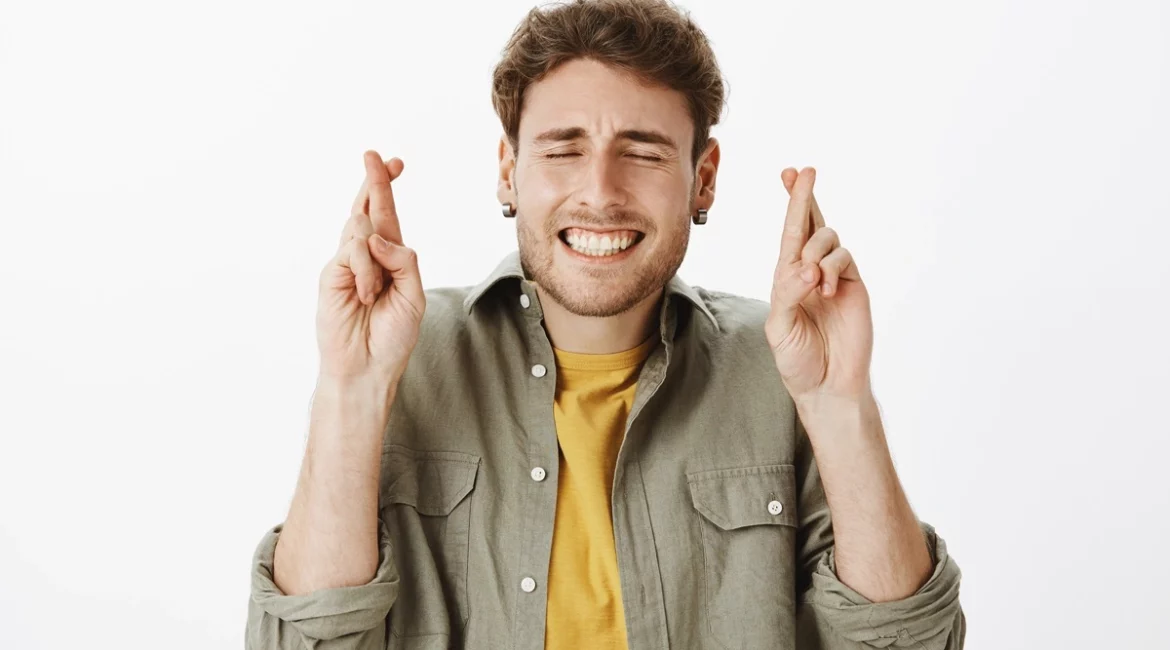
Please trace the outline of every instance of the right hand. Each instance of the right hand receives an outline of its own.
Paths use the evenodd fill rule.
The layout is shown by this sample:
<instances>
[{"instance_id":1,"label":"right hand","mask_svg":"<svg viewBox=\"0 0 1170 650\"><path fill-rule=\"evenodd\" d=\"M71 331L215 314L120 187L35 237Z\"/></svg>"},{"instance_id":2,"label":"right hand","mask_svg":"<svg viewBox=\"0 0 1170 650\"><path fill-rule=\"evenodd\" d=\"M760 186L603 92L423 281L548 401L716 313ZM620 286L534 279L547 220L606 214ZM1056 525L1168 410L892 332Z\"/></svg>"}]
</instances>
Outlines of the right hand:
<instances>
[{"instance_id":1,"label":"right hand","mask_svg":"<svg viewBox=\"0 0 1170 650\"><path fill-rule=\"evenodd\" d=\"M320 274L317 331L322 376L337 381L368 380L395 385L401 377L417 340L425 307L425 300L415 252L403 244L390 183L403 172L403 162L395 157L384 163L377 151L365 151L366 177L341 236L339 251Z\"/></svg>"}]
</instances>

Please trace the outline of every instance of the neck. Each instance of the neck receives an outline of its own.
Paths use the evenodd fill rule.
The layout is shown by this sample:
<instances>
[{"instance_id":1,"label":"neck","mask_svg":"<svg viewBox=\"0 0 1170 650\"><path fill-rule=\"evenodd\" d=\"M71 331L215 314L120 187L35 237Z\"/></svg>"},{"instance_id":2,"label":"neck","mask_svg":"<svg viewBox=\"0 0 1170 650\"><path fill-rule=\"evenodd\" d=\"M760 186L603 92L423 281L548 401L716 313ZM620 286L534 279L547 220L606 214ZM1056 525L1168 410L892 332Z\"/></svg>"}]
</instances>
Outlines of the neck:
<instances>
[{"instance_id":1,"label":"neck","mask_svg":"<svg viewBox=\"0 0 1170 650\"><path fill-rule=\"evenodd\" d=\"M607 354L631 349L643 342L657 330L660 303L665 291L660 289L623 313L608 317L588 317L571 313L545 293L538 284L537 291L540 297L546 331L553 346L563 351L588 354Z\"/></svg>"}]
</instances>

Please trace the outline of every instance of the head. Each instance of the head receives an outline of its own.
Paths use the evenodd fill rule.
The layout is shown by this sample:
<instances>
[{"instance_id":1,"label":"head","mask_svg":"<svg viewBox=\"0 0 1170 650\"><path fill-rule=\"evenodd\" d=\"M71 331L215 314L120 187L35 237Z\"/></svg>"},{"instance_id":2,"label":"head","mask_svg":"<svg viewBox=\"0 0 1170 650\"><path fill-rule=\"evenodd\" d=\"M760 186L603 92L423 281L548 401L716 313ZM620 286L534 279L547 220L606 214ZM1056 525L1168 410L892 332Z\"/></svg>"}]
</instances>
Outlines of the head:
<instances>
[{"instance_id":1,"label":"head","mask_svg":"<svg viewBox=\"0 0 1170 650\"><path fill-rule=\"evenodd\" d=\"M505 130L499 145L499 200L516 208L519 251L524 272L554 300L575 315L605 317L624 312L659 292L680 267L687 248L692 214L713 204L720 148L709 132L722 112L725 85L706 37L685 14L663 0L580 0L532 10L514 32L493 75L493 103Z\"/></svg>"}]
</instances>

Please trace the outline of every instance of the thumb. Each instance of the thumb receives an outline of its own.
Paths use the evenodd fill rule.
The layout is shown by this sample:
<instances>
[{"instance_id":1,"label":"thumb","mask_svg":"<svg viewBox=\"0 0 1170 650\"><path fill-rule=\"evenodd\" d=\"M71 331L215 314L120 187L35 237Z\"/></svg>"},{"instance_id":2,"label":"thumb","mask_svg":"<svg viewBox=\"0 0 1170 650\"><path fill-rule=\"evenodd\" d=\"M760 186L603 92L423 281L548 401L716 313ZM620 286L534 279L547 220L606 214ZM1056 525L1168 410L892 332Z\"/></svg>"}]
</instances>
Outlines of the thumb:
<instances>
[{"instance_id":1,"label":"thumb","mask_svg":"<svg viewBox=\"0 0 1170 650\"><path fill-rule=\"evenodd\" d=\"M394 284L421 316L425 302L425 298L418 266L416 253L413 249L388 241L375 233L368 238L370 251L375 260L388 271Z\"/></svg>"},{"instance_id":2,"label":"thumb","mask_svg":"<svg viewBox=\"0 0 1170 650\"><path fill-rule=\"evenodd\" d=\"M797 312L800 305L818 285L821 274L820 267L813 263L798 261L778 270L773 289L771 302L770 331L774 339L771 343L774 345L783 340L796 324Z\"/></svg>"}]
</instances>

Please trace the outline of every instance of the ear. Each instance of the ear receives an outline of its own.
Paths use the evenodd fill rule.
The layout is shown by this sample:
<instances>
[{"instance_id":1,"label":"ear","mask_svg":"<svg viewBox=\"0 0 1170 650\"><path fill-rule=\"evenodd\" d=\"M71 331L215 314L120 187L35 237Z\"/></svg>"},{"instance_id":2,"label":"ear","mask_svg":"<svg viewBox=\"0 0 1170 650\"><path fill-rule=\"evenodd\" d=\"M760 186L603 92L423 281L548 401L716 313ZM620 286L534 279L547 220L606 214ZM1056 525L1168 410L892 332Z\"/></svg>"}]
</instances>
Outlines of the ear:
<instances>
[{"instance_id":1,"label":"ear","mask_svg":"<svg viewBox=\"0 0 1170 650\"><path fill-rule=\"evenodd\" d=\"M497 197L500 203L512 203L514 207L517 202L515 190L514 177L516 162L515 153L506 135L501 136L498 148L499 170Z\"/></svg>"},{"instance_id":2,"label":"ear","mask_svg":"<svg viewBox=\"0 0 1170 650\"><path fill-rule=\"evenodd\" d=\"M695 176L696 180L695 185L696 194L695 201L695 208L709 210L714 203L717 172L720 158L720 150L718 141L712 136L708 141L706 148L700 156L696 168Z\"/></svg>"}]
</instances>

